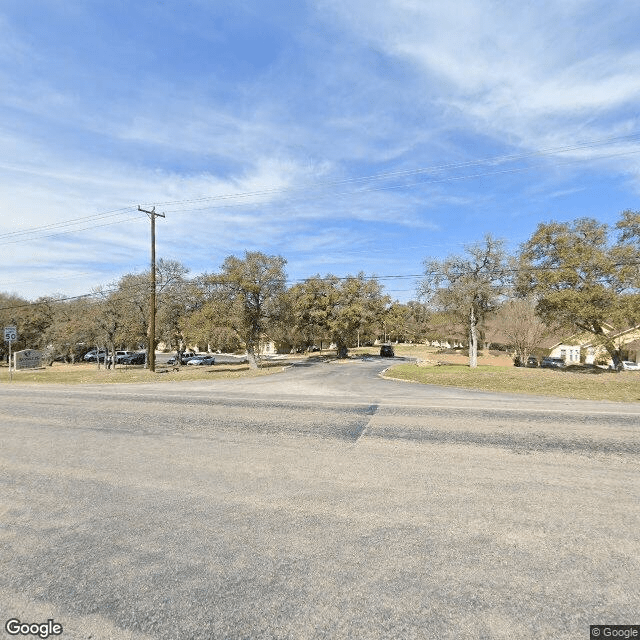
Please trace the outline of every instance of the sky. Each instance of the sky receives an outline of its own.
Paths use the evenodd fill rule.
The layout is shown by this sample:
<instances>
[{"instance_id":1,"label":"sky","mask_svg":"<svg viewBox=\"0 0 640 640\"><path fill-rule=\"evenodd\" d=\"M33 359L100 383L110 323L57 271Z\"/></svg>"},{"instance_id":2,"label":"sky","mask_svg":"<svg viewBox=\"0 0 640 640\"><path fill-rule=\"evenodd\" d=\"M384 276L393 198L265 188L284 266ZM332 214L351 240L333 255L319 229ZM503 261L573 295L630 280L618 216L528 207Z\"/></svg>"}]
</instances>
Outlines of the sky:
<instances>
[{"instance_id":1,"label":"sky","mask_svg":"<svg viewBox=\"0 0 640 640\"><path fill-rule=\"evenodd\" d=\"M414 299L424 261L459 253L488 234L504 239L507 249L515 252L541 222L567 221L586 216L614 225L623 210L640 210L640 4L626 0L446 0L232 0L3 0L0 4L0 289L32 300L44 295L77 296L150 268L150 221L137 207L165 214L156 221L156 257L182 262L194 275L218 270L226 257L254 251L286 257L290 283L318 274L378 276L389 296L402 302Z\"/></svg>"}]
</instances>

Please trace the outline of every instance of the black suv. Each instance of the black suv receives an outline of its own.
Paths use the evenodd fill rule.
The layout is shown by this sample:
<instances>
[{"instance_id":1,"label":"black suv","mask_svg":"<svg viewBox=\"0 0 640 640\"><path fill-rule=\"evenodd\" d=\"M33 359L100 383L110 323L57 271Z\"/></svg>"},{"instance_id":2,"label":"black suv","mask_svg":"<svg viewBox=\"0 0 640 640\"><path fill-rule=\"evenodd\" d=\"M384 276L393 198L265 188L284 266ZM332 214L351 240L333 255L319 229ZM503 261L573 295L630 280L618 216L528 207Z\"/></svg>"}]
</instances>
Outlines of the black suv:
<instances>
[{"instance_id":1,"label":"black suv","mask_svg":"<svg viewBox=\"0 0 640 640\"><path fill-rule=\"evenodd\" d=\"M386 344L381 346L380 351L380 356L383 357L394 357L395 355L392 345L391 345Z\"/></svg>"}]
</instances>

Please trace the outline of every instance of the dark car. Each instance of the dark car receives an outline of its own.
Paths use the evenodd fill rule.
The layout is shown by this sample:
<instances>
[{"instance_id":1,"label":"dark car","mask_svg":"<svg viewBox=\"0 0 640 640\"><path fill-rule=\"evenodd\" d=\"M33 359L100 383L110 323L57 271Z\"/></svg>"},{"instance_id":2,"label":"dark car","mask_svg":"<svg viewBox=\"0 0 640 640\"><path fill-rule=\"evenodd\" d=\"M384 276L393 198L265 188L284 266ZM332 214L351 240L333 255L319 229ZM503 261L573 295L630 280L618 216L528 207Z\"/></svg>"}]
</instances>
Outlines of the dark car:
<instances>
[{"instance_id":1,"label":"dark car","mask_svg":"<svg viewBox=\"0 0 640 640\"><path fill-rule=\"evenodd\" d=\"M542 359L540 366L542 368L563 368L567 366L564 359L560 357L546 357Z\"/></svg>"},{"instance_id":2,"label":"dark car","mask_svg":"<svg viewBox=\"0 0 640 640\"><path fill-rule=\"evenodd\" d=\"M140 364L144 364L146 359L146 355L143 351L142 353L134 353L127 356L121 358L119 361L121 364L130 365Z\"/></svg>"},{"instance_id":3,"label":"dark car","mask_svg":"<svg viewBox=\"0 0 640 640\"><path fill-rule=\"evenodd\" d=\"M131 356L136 355L135 352L123 350L124 351L116 351L116 363L119 364L123 364L125 359Z\"/></svg>"},{"instance_id":4,"label":"dark car","mask_svg":"<svg viewBox=\"0 0 640 640\"><path fill-rule=\"evenodd\" d=\"M526 363L526 367L538 367L538 359L534 356L529 356L527 359Z\"/></svg>"},{"instance_id":5,"label":"dark car","mask_svg":"<svg viewBox=\"0 0 640 640\"><path fill-rule=\"evenodd\" d=\"M394 357L395 355L392 345L391 345L386 344L381 346L380 351L380 356L383 357Z\"/></svg>"}]
</instances>

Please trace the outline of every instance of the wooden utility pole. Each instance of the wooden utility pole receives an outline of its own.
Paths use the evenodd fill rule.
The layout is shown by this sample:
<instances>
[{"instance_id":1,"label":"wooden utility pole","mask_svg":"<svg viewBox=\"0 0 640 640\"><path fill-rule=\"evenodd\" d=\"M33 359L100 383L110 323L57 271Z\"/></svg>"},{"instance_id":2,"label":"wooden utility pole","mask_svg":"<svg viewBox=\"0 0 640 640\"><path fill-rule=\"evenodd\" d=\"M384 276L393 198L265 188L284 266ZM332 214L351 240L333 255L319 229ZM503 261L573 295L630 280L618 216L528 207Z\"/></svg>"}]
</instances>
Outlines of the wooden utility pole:
<instances>
[{"instance_id":1,"label":"wooden utility pole","mask_svg":"<svg viewBox=\"0 0 640 640\"><path fill-rule=\"evenodd\" d=\"M155 247L155 217L161 217L165 218L165 214L155 213L155 205L150 212L138 206L138 210L145 213L149 216L151 223L151 272L150 295L149 326L148 357L148 366L151 371L155 372L155 336L156 306L156 270Z\"/></svg>"}]
</instances>

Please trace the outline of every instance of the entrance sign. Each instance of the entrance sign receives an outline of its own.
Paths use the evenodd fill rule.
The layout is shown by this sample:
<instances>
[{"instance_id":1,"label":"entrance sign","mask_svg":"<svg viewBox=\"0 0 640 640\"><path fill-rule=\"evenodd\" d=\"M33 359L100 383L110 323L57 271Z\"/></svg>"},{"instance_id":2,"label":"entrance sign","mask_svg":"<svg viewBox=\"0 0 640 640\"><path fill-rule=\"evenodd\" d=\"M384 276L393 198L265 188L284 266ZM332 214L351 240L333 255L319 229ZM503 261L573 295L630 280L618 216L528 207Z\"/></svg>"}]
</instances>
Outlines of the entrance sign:
<instances>
[{"instance_id":1,"label":"entrance sign","mask_svg":"<svg viewBox=\"0 0 640 640\"><path fill-rule=\"evenodd\" d=\"M40 368L42 365L43 353L36 350L23 350L14 353L14 369L17 370L35 368Z\"/></svg>"}]
</instances>

